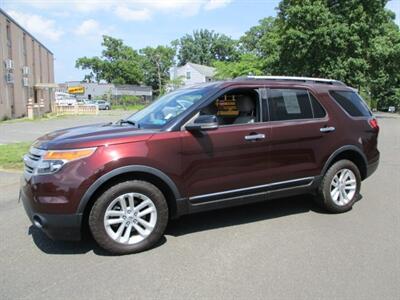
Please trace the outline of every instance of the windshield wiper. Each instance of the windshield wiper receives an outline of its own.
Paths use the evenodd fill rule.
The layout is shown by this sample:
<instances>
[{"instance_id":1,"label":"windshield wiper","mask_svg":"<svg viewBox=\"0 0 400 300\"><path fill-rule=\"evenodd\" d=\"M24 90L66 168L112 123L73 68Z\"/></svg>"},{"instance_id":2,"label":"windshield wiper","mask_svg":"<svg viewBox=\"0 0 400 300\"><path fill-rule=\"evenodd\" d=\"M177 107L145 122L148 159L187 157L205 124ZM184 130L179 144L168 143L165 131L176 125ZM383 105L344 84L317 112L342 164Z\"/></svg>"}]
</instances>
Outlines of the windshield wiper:
<instances>
[{"instance_id":1,"label":"windshield wiper","mask_svg":"<svg viewBox=\"0 0 400 300\"><path fill-rule=\"evenodd\" d=\"M116 123L120 125L125 124L129 124L133 126L136 126L136 123L133 121L128 120L124 119L122 119L116 122Z\"/></svg>"}]
</instances>

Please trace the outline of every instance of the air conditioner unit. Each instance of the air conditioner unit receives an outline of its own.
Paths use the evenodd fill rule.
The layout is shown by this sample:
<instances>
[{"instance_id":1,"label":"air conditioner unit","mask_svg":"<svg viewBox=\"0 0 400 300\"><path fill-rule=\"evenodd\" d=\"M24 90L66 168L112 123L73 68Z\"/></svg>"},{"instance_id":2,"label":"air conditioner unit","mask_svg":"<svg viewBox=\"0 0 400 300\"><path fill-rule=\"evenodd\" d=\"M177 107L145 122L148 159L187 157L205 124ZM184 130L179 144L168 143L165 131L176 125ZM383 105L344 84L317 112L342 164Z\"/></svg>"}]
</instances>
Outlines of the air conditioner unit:
<instances>
[{"instance_id":1,"label":"air conditioner unit","mask_svg":"<svg viewBox=\"0 0 400 300\"><path fill-rule=\"evenodd\" d=\"M28 87L29 85L29 79L25 77L24 79L23 77L23 85L24 87Z\"/></svg>"},{"instance_id":2,"label":"air conditioner unit","mask_svg":"<svg viewBox=\"0 0 400 300\"><path fill-rule=\"evenodd\" d=\"M6 59L5 61L5 65L7 70L13 70L14 68L14 64L13 60L9 59Z\"/></svg>"},{"instance_id":3,"label":"air conditioner unit","mask_svg":"<svg viewBox=\"0 0 400 300\"><path fill-rule=\"evenodd\" d=\"M6 82L9 83L14 83L14 77L12 73L7 73L5 76Z\"/></svg>"},{"instance_id":4,"label":"air conditioner unit","mask_svg":"<svg viewBox=\"0 0 400 300\"><path fill-rule=\"evenodd\" d=\"M23 66L22 71L24 76L25 74L25 76L30 74L29 73L30 70L28 66Z\"/></svg>"}]
</instances>

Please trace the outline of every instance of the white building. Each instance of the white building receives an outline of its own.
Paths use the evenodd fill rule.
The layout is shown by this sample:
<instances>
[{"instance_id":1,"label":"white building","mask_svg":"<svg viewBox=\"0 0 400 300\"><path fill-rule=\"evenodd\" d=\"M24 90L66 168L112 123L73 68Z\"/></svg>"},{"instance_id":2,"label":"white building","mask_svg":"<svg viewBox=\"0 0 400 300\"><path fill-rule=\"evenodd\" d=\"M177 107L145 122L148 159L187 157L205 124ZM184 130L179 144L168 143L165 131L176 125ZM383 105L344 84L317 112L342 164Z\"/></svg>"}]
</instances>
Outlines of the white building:
<instances>
[{"instance_id":1,"label":"white building","mask_svg":"<svg viewBox=\"0 0 400 300\"><path fill-rule=\"evenodd\" d=\"M126 95L137 96L142 97L147 100L152 100L152 88L147 86L129 85L119 85L104 83L89 83L77 81L70 81L58 85L57 92L68 93L70 88L82 88L83 93L76 94L77 98L92 99L103 97L107 98L112 97L116 97Z\"/></svg>"},{"instance_id":2,"label":"white building","mask_svg":"<svg viewBox=\"0 0 400 300\"><path fill-rule=\"evenodd\" d=\"M208 82L212 81L215 73L215 68L207 66L192 63L189 62L184 65L180 67L172 67L170 70L170 79L175 80L181 78L183 82L184 86L188 86L201 83Z\"/></svg>"}]
</instances>

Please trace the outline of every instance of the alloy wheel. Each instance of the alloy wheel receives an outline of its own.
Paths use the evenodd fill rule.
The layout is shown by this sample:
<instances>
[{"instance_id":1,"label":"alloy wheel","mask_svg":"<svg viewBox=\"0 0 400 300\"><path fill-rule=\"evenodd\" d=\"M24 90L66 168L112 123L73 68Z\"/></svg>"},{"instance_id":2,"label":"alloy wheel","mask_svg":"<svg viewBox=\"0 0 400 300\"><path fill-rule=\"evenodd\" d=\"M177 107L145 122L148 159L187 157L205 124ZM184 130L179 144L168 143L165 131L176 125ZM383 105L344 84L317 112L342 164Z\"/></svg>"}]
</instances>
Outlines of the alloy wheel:
<instances>
[{"instance_id":1,"label":"alloy wheel","mask_svg":"<svg viewBox=\"0 0 400 300\"><path fill-rule=\"evenodd\" d=\"M357 189L357 181L354 172L349 169L344 168L338 171L333 178L331 182L330 191L331 197L335 204L339 206L343 206L347 205L351 201L352 201Z\"/></svg>"},{"instance_id":2,"label":"alloy wheel","mask_svg":"<svg viewBox=\"0 0 400 300\"><path fill-rule=\"evenodd\" d=\"M124 244L135 244L140 242L147 238L153 231L157 221L157 210L152 200L144 194L138 193L126 193L113 200L108 206L105 212L104 219L104 224L106 232L110 238L119 243Z\"/></svg>"}]
</instances>

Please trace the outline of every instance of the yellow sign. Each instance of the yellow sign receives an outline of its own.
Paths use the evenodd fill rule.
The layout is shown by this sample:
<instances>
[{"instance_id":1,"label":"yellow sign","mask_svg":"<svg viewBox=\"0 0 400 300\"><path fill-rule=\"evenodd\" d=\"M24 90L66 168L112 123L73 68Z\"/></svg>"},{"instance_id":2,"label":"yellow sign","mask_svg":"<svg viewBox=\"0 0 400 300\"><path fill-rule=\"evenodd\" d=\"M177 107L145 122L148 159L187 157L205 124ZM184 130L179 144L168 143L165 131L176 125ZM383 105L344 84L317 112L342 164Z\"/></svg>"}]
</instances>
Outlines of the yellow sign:
<instances>
[{"instance_id":1,"label":"yellow sign","mask_svg":"<svg viewBox=\"0 0 400 300\"><path fill-rule=\"evenodd\" d=\"M85 90L86 89L82 86L75 86L71 87L68 87L68 93L71 94L84 94Z\"/></svg>"},{"instance_id":2,"label":"yellow sign","mask_svg":"<svg viewBox=\"0 0 400 300\"><path fill-rule=\"evenodd\" d=\"M225 116L237 116L239 113L236 102L236 96L234 95L225 95L224 98L221 98L217 100L218 115Z\"/></svg>"}]
</instances>

